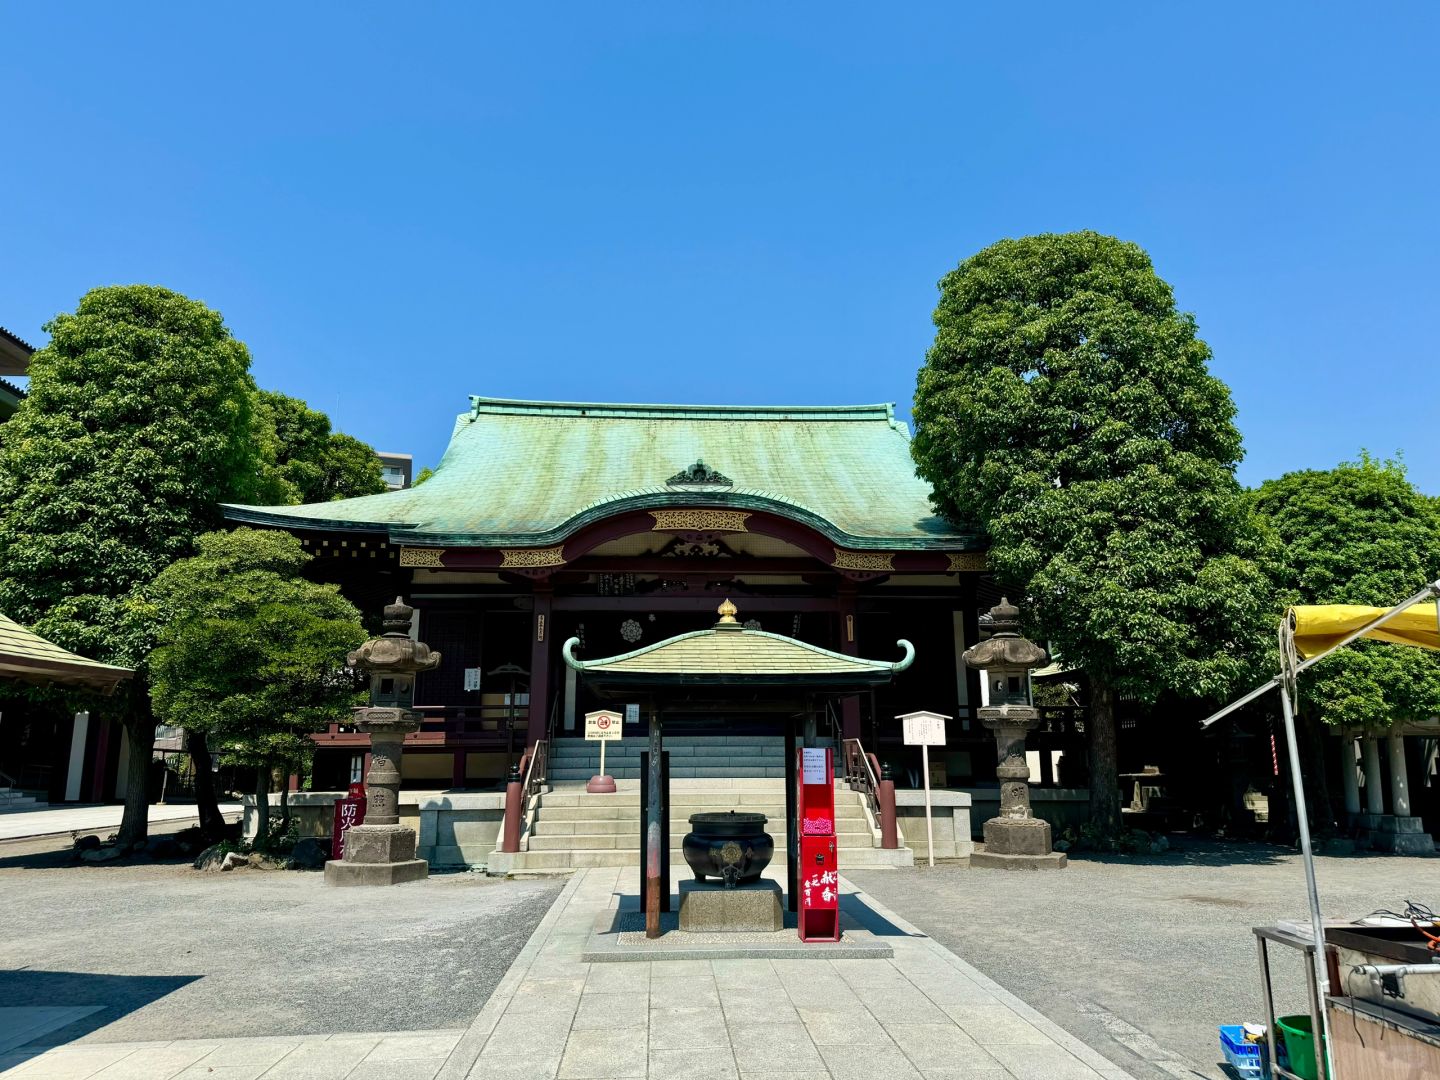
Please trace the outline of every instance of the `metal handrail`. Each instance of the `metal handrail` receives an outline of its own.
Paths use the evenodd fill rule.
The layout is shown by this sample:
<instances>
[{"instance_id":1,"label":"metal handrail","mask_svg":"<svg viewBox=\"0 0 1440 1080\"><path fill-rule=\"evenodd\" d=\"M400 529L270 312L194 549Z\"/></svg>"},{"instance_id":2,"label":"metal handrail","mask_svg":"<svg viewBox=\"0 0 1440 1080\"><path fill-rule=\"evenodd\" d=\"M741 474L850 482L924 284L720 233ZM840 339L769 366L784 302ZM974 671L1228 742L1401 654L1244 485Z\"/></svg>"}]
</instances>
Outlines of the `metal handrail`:
<instances>
[{"instance_id":1,"label":"metal handrail","mask_svg":"<svg viewBox=\"0 0 1440 1080\"><path fill-rule=\"evenodd\" d=\"M846 782L854 789L863 792L867 797L873 810L878 814L876 795L879 783L878 768L874 755L866 753L859 739L843 739L845 774Z\"/></svg>"},{"instance_id":2,"label":"metal handrail","mask_svg":"<svg viewBox=\"0 0 1440 1080\"><path fill-rule=\"evenodd\" d=\"M539 793L546 780L548 765L548 740L538 740L526 753L521 761L522 791L527 800L531 796Z\"/></svg>"},{"instance_id":3,"label":"metal handrail","mask_svg":"<svg viewBox=\"0 0 1440 1080\"><path fill-rule=\"evenodd\" d=\"M5 782L2 786L14 789L16 780L7 773L0 771L0 779Z\"/></svg>"}]
</instances>

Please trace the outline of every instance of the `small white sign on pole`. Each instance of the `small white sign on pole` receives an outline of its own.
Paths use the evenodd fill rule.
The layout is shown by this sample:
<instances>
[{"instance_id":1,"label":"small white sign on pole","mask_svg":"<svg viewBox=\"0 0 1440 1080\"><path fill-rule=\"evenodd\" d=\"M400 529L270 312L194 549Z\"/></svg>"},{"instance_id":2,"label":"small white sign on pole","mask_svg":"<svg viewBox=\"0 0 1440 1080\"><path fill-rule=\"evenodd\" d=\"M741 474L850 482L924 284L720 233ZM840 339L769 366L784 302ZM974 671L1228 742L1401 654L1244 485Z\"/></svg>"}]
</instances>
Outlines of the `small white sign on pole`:
<instances>
[{"instance_id":1,"label":"small white sign on pole","mask_svg":"<svg viewBox=\"0 0 1440 1080\"><path fill-rule=\"evenodd\" d=\"M951 716L925 711L917 711L897 716L903 723L904 741L905 745L919 745L922 749L922 773L924 780L928 865L934 866L933 845L933 831L930 789L930 769L928 751L931 745L944 747L946 742L945 723Z\"/></svg>"},{"instance_id":2,"label":"small white sign on pole","mask_svg":"<svg viewBox=\"0 0 1440 1080\"><path fill-rule=\"evenodd\" d=\"M599 776L605 776L605 748L607 742L620 740L623 734L621 714L610 711L603 710L585 714L585 739L591 741L601 741Z\"/></svg>"}]
</instances>

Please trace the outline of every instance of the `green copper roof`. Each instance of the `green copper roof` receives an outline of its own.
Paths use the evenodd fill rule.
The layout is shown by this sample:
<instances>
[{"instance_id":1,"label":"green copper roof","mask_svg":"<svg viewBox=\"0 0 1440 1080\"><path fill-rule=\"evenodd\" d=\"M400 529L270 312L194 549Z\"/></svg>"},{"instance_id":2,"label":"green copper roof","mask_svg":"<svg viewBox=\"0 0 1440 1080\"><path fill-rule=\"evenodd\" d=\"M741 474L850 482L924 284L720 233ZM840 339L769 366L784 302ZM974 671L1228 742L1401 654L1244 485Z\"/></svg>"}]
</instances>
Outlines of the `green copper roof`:
<instances>
[{"instance_id":1,"label":"green copper roof","mask_svg":"<svg viewBox=\"0 0 1440 1080\"><path fill-rule=\"evenodd\" d=\"M902 659L894 662L863 659L828 650L789 637L723 623L711 629L682 634L622 655L586 661L573 657L578 638L569 639L562 650L566 664L588 676L635 684L649 681L717 685L747 682L853 685L883 683L910 666L915 650L907 640L896 642L903 651Z\"/></svg>"},{"instance_id":2,"label":"green copper roof","mask_svg":"<svg viewBox=\"0 0 1440 1080\"><path fill-rule=\"evenodd\" d=\"M583 526L623 511L667 507L719 507L776 513L811 525L838 545L878 549L979 547L976 537L946 524L931 511L928 485L915 475L907 431L888 404L834 407L728 407L527 402L476 397L471 411L458 417L449 446L433 477L417 488L321 504L273 507L227 506L225 515L233 520L302 528L381 530L402 544L447 546L543 545L560 542Z\"/></svg>"}]
</instances>

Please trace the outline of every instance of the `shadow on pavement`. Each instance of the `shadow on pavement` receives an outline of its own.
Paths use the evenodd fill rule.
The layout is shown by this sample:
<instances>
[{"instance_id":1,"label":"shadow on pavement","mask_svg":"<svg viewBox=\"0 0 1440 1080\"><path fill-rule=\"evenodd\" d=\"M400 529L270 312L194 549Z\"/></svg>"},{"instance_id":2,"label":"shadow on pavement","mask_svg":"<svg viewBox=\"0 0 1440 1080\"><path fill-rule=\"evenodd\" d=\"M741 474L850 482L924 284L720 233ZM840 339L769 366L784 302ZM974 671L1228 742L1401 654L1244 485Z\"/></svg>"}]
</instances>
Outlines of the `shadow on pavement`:
<instances>
[{"instance_id":1,"label":"shadow on pavement","mask_svg":"<svg viewBox=\"0 0 1440 1080\"><path fill-rule=\"evenodd\" d=\"M0 1002L50 1007L101 1006L98 1010L64 1027L46 1032L27 1043L26 1047L59 1045L79 1039L127 1014L141 1009L202 977L198 975L171 976L115 975L60 971L0 970Z\"/></svg>"}]
</instances>

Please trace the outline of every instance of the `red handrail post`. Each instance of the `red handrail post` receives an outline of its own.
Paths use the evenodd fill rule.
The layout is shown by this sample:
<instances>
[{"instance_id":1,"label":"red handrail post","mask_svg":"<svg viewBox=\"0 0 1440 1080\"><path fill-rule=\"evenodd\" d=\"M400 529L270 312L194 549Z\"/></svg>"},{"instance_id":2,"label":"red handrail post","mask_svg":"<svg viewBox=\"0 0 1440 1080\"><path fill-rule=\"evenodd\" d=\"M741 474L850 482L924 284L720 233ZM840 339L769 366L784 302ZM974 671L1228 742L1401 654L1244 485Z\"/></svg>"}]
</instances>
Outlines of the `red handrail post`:
<instances>
[{"instance_id":1,"label":"red handrail post","mask_svg":"<svg viewBox=\"0 0 1440 1080\"><path fill-rule=\"evenodd\" d=\"M524 801L523 786L519 768L514 768L507 783L501 849L503 853L518 853L520 849L520 842L522 811Z\"/></svg>"},{"instance_id":2,"label":"red handrail post","mask_svg":"<svg viewBox=\"0 0 1440 1080\"><path fill-rule=\"evenodd\" d=\"M899 848L895 790L894 782L888 778L878 781L876 794L879 813L879 825L881 833L881 848L893 850Z\"/></svg>"}]
</instances>

